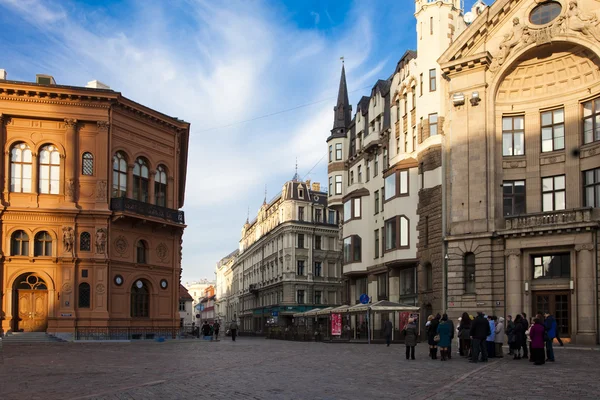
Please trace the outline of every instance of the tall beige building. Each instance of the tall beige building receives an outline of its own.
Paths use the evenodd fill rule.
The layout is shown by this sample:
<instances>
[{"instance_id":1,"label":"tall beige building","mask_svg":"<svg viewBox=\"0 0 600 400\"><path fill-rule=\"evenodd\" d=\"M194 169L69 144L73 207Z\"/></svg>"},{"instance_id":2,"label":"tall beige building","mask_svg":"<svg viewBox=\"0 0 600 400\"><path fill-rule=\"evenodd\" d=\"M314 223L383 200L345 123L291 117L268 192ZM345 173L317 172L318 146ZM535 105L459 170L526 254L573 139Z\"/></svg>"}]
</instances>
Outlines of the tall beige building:
<instances>
[{"instance_id":1,"label":"tall beige building","mask_svg":"<svg viewBox=\"0 0 600 400\"><path fill-rule=\"evenodd\" d=\"M439 61L448 81L446 137L448 144L446 178L447 183L448 309L453 313L483 309L500 315L524 312L531 314L549 312L555 315L562 335L584 345L598 342L598 208L600 204L600 50L599 2L591 0L499 0L477 17L471 25L444 53Z\"/></svg>"}]
</instances>

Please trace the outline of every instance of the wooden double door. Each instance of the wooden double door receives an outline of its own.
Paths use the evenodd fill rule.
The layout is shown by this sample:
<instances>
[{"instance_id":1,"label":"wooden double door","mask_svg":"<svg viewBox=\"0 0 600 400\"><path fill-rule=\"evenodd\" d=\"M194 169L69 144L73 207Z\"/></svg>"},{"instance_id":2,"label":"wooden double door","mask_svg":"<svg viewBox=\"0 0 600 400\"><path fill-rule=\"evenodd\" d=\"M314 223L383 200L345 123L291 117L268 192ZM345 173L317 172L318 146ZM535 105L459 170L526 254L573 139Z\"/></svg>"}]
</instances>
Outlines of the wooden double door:
<instances>
[{"instance_id":1,"label":"wooden double door","mask_svg":"<svg viewBox=\"0 0 600 400\"><path fill-rule=\"evenodd\" d=\"M18 289L18 314L19 318L18 323L18 329L27 332L43 332L47 330L48 307L48 294L47 290L32 290Z\"/></svg>"},{"instance_id":2,"label":"wooden double door","mask_svg":"<svg viewBox=\"0 0 600 400\"><path fill-rule=\"evenodd\" d=\"M570 321L570 293L567 291L544 291L542 292L534 292L533 317L537 314L544 316L545 313L549 313L555 317L560 336L566 338L570 337L571 326Z\"/></svg>"}]
</instances>

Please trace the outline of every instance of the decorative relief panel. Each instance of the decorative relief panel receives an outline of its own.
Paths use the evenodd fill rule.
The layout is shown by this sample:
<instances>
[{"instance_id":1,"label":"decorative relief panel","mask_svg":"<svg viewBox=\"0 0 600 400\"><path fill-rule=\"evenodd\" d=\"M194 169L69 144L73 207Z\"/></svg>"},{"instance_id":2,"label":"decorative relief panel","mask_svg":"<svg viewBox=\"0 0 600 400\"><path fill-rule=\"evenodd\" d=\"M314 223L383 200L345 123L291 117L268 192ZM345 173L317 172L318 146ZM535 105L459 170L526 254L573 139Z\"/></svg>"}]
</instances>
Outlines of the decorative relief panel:
<instances>
[{"instance_id":1,"label":"decorative relief panel","mask_svg":"<svg viewBox=\"0 0 600 400\"><path fill-rule=\"evenodd\" d=\"M116 239L114 243L115 249L119 254L123 254L127 251L128 247L128 242L126 238L121 235L116 238Z\"/></svg>"},{"instance_id":2,"label":"decorative relief panel","mask_svg":"<svg viewBox=\"0 0 600 400\"><path fill-rule=\"evenodd\" d=\"M540 165L546 165L565 162L565 157L564 153L559 155L547 157L540 157Z\"/></svg>"},{"instance_id":3,"label":"decorative relief panel","mask_svg":"<svg viewBox=\"0 0 600 400\"><path fill-rule=\"evenodd\" d=\"M526 160L520 160L516 161L503 161L503 168L506 169L521 168L525 168L526 166Z\"/></svg>"},{"instance_id":4,"label":"decorative relief panel","mask_svg":"<svg viewBox=\"0 0 600 400\"><path fill-rule=\"evenodd\" d=\"M156 251L156 253L159 259L164 262L168 255L168 250L167 246L163 243L161 243L157 246Z\"/></svg>"},{"instance_id":5,"label":"decorative relief panel","mask_svg":"<svg viewBox=\"0 0 600 400\"><path fill-rule=\"evenodd\" d=\"M108 201L107 200L107 181L105 180L98 180L96 186L96 200L102 202Z\"/></svg>"},{"instance_id":6,"label":"decorative relief panel","mask_svg":"<svg viewBox=\"0 0 600 400\"><path fill-rule=\"evenodd\" d=\"M598 154L600 154L600 145L596 145L596 146L589 148L583 149L580 153L580 158L585 158L594 156Z\"/></svg>"}]
</instances>

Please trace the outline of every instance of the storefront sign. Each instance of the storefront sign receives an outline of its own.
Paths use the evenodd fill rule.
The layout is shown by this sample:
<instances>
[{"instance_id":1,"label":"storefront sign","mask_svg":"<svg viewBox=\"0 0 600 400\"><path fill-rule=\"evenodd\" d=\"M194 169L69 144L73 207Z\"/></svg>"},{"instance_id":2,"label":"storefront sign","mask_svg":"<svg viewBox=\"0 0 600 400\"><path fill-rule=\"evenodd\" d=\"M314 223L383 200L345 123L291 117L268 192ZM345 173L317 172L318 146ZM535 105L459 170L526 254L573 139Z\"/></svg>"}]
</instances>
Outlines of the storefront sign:
<instances>
[{"instance_id":1,"label":"storefront sign","mask_svg":"<svg viewBox=\"0 0 600 400\"><path fill-rule=\"evenodd\" d=\"M341 314L331 314L331 328L332 336L340 336L342 333L342 321Z\"/></svg>"}]
</instances>

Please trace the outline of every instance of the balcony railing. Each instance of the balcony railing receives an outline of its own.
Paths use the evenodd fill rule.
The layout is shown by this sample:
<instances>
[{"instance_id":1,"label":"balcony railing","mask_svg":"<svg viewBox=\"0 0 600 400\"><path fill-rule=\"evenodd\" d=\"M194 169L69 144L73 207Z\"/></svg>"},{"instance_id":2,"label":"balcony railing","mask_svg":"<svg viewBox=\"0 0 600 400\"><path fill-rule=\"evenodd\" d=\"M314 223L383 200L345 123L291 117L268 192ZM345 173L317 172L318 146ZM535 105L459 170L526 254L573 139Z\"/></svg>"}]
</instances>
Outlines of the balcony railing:
<instances>
[{"instance_id":1,"label":"balcony railing","mask_svg":"<svg viewBox=\"0 0 600 400\"><path fill-rule=\"evenodd\" d=\"M120 198L111 198L111 211L122 211L134 213L140 215L158 218L181 224L185 224L184 212L139 201L122 197Z\"/></svg>"},{"instance_id":2,"label":"balcony railing","mask_svg":"<svg viewBox=\"0 0 600 400\"><path fill-rule=\"evenodd\" d=\"M512 217L506 217L505 229L510 230L530 228L544 228L559 225L592 222L592 208L581 209L564 210L540 213L530 214Z\"/></svg>"},{"instance_id":3,"label":"balcony railing","mask_svg":"<svg viewBox=\"0 0 600 400\"><path fill-rule=\"evenodd\" d=\"M258 285L256 284L251 284L250 283L249 288L250 293L258 293Z\"/></svg>"}]
</instances>

